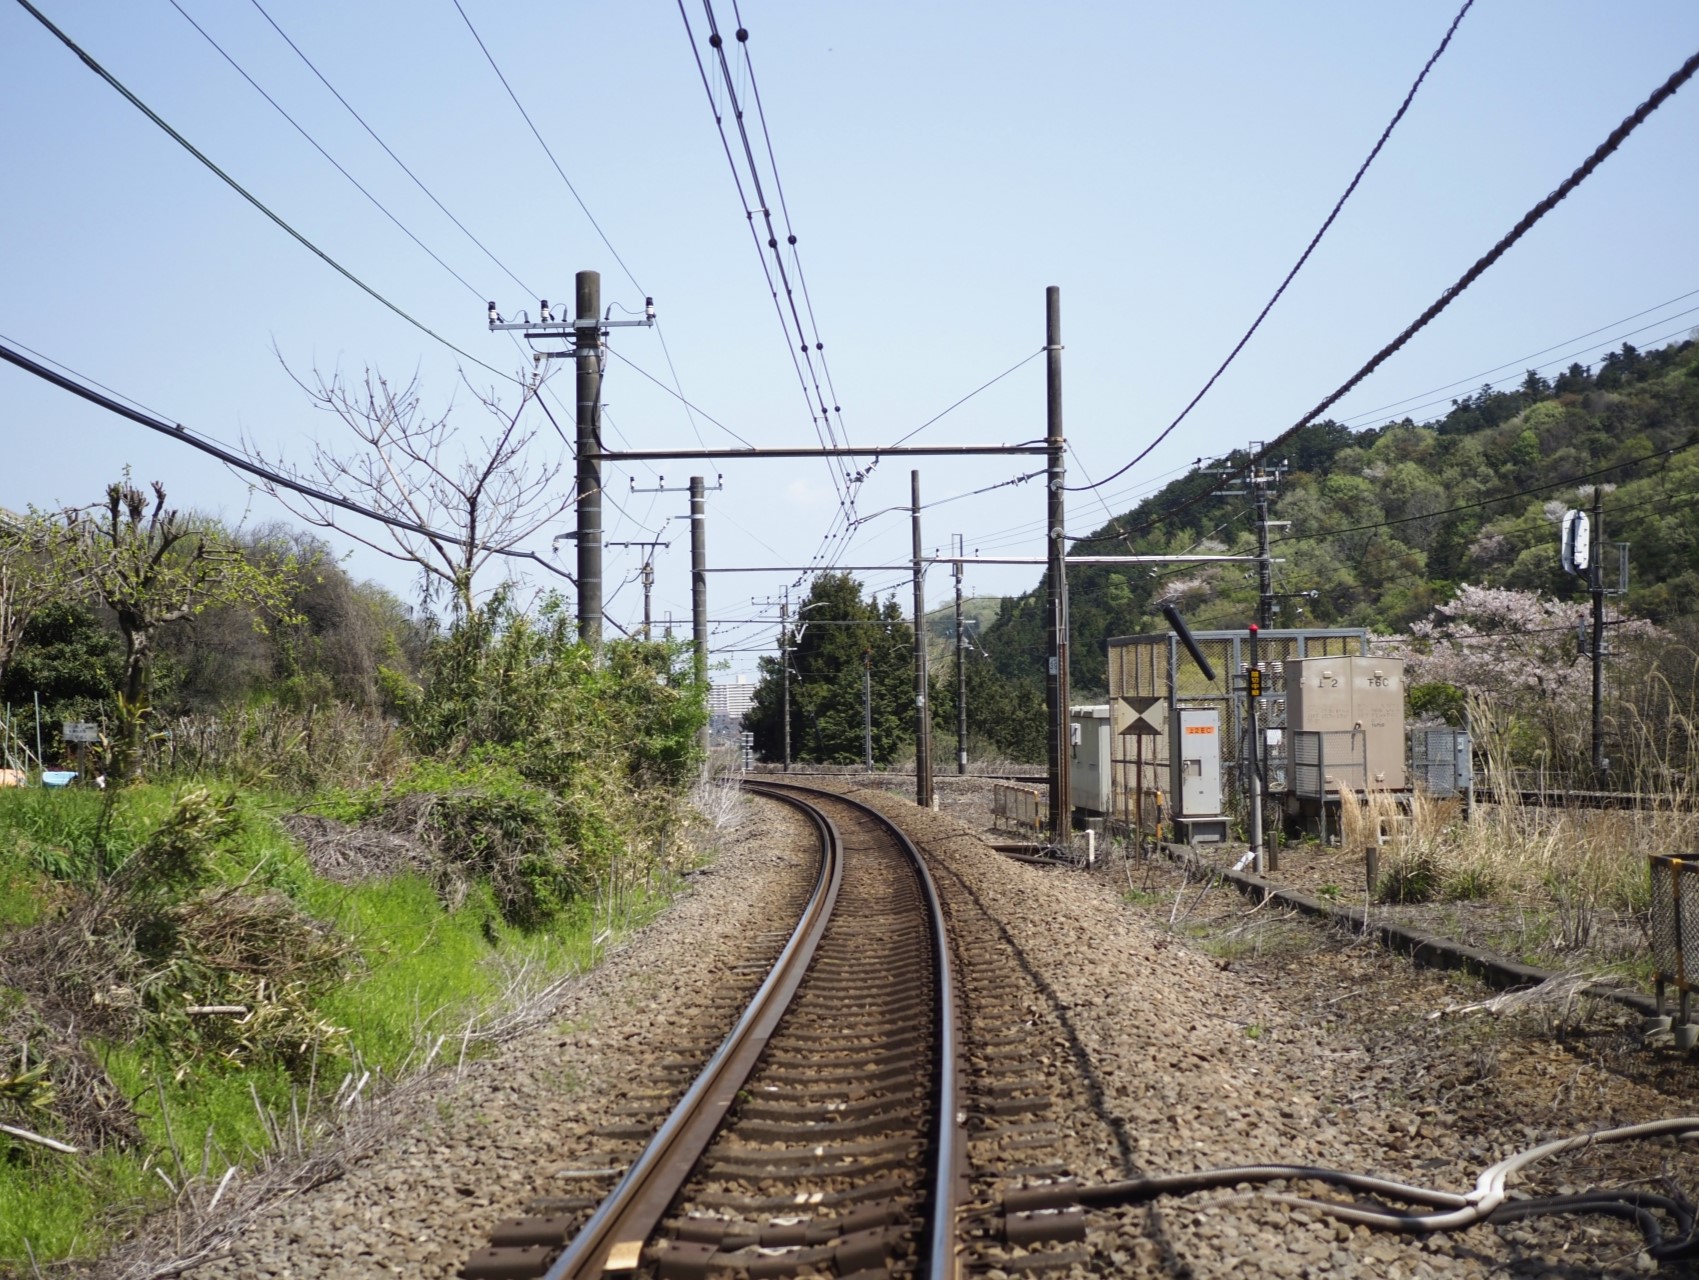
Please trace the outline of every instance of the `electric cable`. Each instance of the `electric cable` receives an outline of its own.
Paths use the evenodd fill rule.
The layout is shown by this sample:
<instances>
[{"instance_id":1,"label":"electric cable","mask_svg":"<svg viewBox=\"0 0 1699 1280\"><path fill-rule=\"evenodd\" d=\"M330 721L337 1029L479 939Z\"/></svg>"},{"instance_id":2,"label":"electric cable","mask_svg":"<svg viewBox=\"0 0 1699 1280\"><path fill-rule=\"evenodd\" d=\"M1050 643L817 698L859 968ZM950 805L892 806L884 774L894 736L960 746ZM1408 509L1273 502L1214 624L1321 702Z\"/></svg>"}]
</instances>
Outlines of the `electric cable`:
<instances>
[{"instance_id":1,"label":"electric cable","mask_svg":"<svg viewBox=\"0 0 1699 1280\"><path fill-rule=\"evenodd\" d=\"M308 498L432 540L460 544L464 540L452 532L434 529L421 523L373 510L328 490L319 488L262 465L227 447L193 433L186 428L125 405L115 398L58 372L12 348L8 340L0 339L0 359L110 412L215 457L232 468ZM475 543L473 549L509 558L534 561L550 571L577 584L573 575L554 565L536 553Z\"/></svg>"},{"instance_id":2,"label":"electric cable","mask_svg":"<svg viewBox=\"0 0 1699 1280\"><path fill-rule=\"evenodd\" d=\"M770 215L760 194L759 175L743 118L743 111L736 103L731 72L708 0L704 0L710 31L710 47L719 51L719 66L728 95L732 100L750 172L750 184L756 188L756 205L751 204L725 128L723 113L720 109L683 0L677 0L678 8L710 107L739 199L784 338L787 352L808 407L809 418L821 446L837 443L829 415L823 424L815 408L816 395L810 395L807 375L802 371L808 352L806 337L798 317L795 338L791 335L791 324L779 299L779 286L775 281L754 222L756 208L760 207L768 227L768 239L780 277L784 279L784 269ZM831 476L840 511L846 518L852 514L853 495L841 482L837 464L828 460L828 471ZM830 527L813 559L824 557L834 535Z\"/></svg>"},{"instance_id":3,"label":"electric cable","mask_svg":"<svg viewBox=\"0 0 1699 1280\"><path fill-rule=\"evenodd\" d=\"M1699 71L1699 52L1685 60L1657 89L1617 126L1559 186L1529 209L1515 225L1402 331L1375 354L1340 386L1291 426L1267 442L1231 474L1237 476L1313 422L1384 363L1473 284L1551 210L1587 179L1642 123ZM1110 535L1117 538L1127 532L1138 533L1203 501L1209 495L1201 493L1133 530Z\"/></svg>"},{"instance_id":4,"label":"electric cable","mask_svg":"<svg viewBox=\"0 0 1699 1280\"><path fill-rule=\"evenodd\" d=\"M1478 373L1419 393L1404 397L1382 406L1355 414L1343 420L1348 423L1362 419L1371 419L1411 401L1420 400L1463 386L1473 386L1475 378L1483 378L1508 369L1524 367L1524 362L1571 345L1699 294L1696 289L1602 326ZM1676 315L1691 314L1693 308ZM1627 337L1643 328L1620 336ZM1663 319L1654 324L1663 324Z\"/></svg>"},{"instance_id":5,"label":"electric cable","mask_svg":"<svg viewBox=\"0 0 1699 1280\"><path fill-rule=\"evenodd\" d=\"M1606 341L1574 349L1564 355L1543 363L1526 368L1525 372L1537 373L1563 365L1567 362L1578 363L1576 357L1606 348L1614 348L1617 342L1655 328L1661 328L1665 323L1699 311L1699 306L1638 328L1621 333ZM1637 351L1648 354L1664 350L1666 345L1692 332L1692 326L1685 325L1645 342ZM1440 393L1437 398L1424 401L1404 410L1405 417L1440 404L1447 404L1453 409L1460 407L1460 399ZM1384 423L1389 420L1378 414L1354 415L1338 420L1341 425L1352 426L1379 418ZM1436 390L1442 393L1468 384L1469 379ZM1442 421L1450 415L1449 410L1423 422ZM1497 391L1490 382L1480 389L1486 392ZM1514 394L1513 390L1502 394Z\"/></svg>"},{"instance_id":6,"label":"electric cable","mask_svg":"<svg viewBox=\"0 0 1699 1280\"><path fill-rule=\"evenodd\" d=\"M929 427L961 406L1012 374L1044 353L1045 349L1041 347L968 393L902 436L892 443L892 447L902 444Z\"/></svg>"},{"instance_id":7,"label":"electric cable","mask_svg":"<svg viewBox=\"0 0 1699 1280\"><path fill-rule=\"evenodd\" d=\"M1265 1165L1212 1169L1194 1173L1142 1178L1094 1186L1057 1184L1005 1192L1000 1206L1005 1214L1040 1212L1071 1207L1106 1208L1142 1204L1164 1196L1183 1195L1246 1183L1313 1182L1426 1207L1434 1212L1408 1212L1366 1203L1348 1204L1283 1193L1244 1197L1300 1208L1374 1230L1411 1234L1428 1234L1553 1213L1607 1213L1637 1222L1652 1258L1665 1261L1699 1255L1694 1207L1684 1199L1633 1190L1596 1190L1570 1195L1513 1200L1507 1187L1510 1179L1540 1160L1580 1148L1668 1136L1680 1138L1699 1133L1699 1117L1680 1117L1568 1136L1519 1151L1481 1171L1471 1192L1464 1195L1319 1166ZM1661 1210L1674 1219L1680 1238L1667 1242L1651 1211Z\"/></svg>"},{"instance_id":8,"label":"electric cable","mask_svg":"<svg viewBox=\"0 0 1699 1280\"><path fill-rule=\"evenodd\" d=\"M585 203L526 110L471 20L458 0L452 0L457 11L497 77L557 173L604 245L639 294L647 293L639 283Z\"/></svg>"},{"instance_id":9,"label":"electric cable","mask_svg":"<svg viewBox=\"0 0 1699 1280\"><path fill-rule=\"evenodd\" d=\"M1509 501L1590 480L1624 468L1663 458L1668 458L1699 445L1699 435L1685 443L1626 460L1592 471L1575 475L1508 493L1426 513L1401 517L1338 529L1283 535L1270 541L1270 547L1286 543L1389 528L1419 520L1431 519Z\"/></svg>"},{"instance_id":10,"label":"electric cable","mask_svg":"<svg viewBox=\"0 0 1699 1280\"><path fill-rule=\"evenodd\" d=\"M1319 229L1264 307L1221 364L1169 425L1133 459L1099 483L1108 483L1126 472L1156 449L1180 424L1209 391L1246 345L1317 247L1408 110L1423 82L1449 44L1459 25L1474 1L1465 0L1437 47L1432 53L1407 92L1402 102ZM1070 491L1081 491L1089 486L1064 486Z\"/></svg>"},{"instance_id":11,"label":"electric cable","mask_svg":"<svg viewBox=\"0 0 1699 1280\"><path fill-rule=\"evenodd\" d=\"M476 288L427 245L338 161L211 36L176 0L168 0L172 6L230 65L259 94L329 163L377 209L434 261L477 298L484 299L488 295Z\"/></svg>"},{"instance_id":12,"label":"electric cable","mask_svg":"<svg viewBox=\"0 0 1699 1280\"><path fill-rule=\"evenodd\" d=\"M609 354L676 399L689 409L714 425L742 445L752 449L757 447L734 430L647 371L614 348L610 345L607 349Z\"/></svg>"},{"instance_id":13,"label":"electric cable","mask_svg":"<svg viewBox=\"0 0 1699 1280\"><path fill-rule=\"evenodd\" d=\"M369 124L257 0L250 0L265 20L358 123L440 211L459 229L510 279L528 296L537 296L473 232L462 223Z\"/></svg>"},{"instance_id":14,"label":"electric cable","mask_svg":"<svg viewBox=\"0 0 1699 1280\"><path fill-rule=\"evenodd\" d=\"M350 282L409 324L471 363L513 383L518 380L472 355L440 335L383 295L298 231L228 174L136 96L28 0L16 1L95 73L170 137L281 229Z\"/></svg>"}]
</instances>

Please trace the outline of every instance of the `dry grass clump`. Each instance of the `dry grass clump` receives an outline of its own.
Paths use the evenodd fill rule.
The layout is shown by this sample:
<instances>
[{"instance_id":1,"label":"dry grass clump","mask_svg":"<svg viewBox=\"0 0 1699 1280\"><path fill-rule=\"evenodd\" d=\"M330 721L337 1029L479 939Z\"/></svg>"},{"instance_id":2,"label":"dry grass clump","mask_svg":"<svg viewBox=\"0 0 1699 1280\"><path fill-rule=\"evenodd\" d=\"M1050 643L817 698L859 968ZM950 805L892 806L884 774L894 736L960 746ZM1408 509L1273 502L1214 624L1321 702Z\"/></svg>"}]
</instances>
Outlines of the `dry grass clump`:
<instances>
[{"instance_id":1,"label":"dry grass clump","mask_svg":"<svg viewBox=\"0 0 1699 1280\"><path fill-rule=\"evenodd\" d=\"M281 823L289 835L299 843L313 872L336 883L351 885L410 871L436 878L437 861L430 846L418 838L417 830L407 833L387 829L375 824L354 824L323 816L302 813L284 816Z\"/></svg>"},{"instance_id":2,"label":"dry grass clump","mask_svg":"<svg viewBox=\"0 0 1699 1280\"><path fill-rule=\"evenodd\" d=\"M398 775L409 757L402 731L386 717L337 703L296 710L273 704L228 709L214 714L183 716L157 727L146 744L142 766L146 772L172 776L221 777L248 784L308 793L326 787L356 787L386 781Z\"/></svg>"},{"instance_id":3,"label":"dry grass clump","mask_svg":"<svg viewBox=\"0 0 1699 1280\"><path fill-rule=\"evenodd\" d=\"M313 1013L312 996L343 980L352 958L349 946L282 894L236 885L204 886L211 848L235 829L233 805L197 788L180 796L171 813L113 873L89 886L66 886L52 915L11 935L0 957L0 986L9 991L9 1005L0 1008L0 1108L92 1146L132 1143L138 1136L134 1111L84 1045L91 1041L156 1044L170 1057L179 1078L204 1057L232 1065L274 1061L299 1074L317 1057L342 1051L347 1033Z\"/></svg>"}]
</instances>

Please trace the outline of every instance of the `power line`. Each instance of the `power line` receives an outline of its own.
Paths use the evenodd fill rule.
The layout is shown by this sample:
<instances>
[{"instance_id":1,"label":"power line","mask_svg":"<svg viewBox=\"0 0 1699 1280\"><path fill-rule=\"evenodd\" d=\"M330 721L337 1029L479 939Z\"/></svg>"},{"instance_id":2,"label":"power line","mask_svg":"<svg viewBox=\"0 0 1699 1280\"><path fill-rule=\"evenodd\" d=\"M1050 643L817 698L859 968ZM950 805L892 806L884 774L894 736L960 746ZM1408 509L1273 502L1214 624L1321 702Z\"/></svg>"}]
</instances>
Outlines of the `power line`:
<instances>
[{"instance_id":1,"label":"power line","mask_svg":"<svg viewBox=\"0 0 1699 1280\"><path fill-rule=\"evenodd\" d=\"M757 202L752 206L725 129L723 114L720 110L683 0L677 0L678 7L726 158L785 341L786 349L808 408L811 424L821 445L837 444L837 437L815 377L815 392L810 394L809 381L813 371L811 362L806 376L803 367L808 360L807 336L801 325L768 208L761 192L760 176L731 73L709 0L703 2L710 31L709 46L717 51L720 71L735 117ZM835 464L827 464L838 502L840 516L847 521L853 516L855 487L846 487ZM773 275L773 267L777 268L791 306L796 329L794 339ZM765 220L774 267L769 266L755 223L758 208ZM835 517L814 557L822 558L835 534ZM741 43L747 44L747 32L740 25L738 32ZM794 232L787 231L787 240L795 242ZM818 398L821 412L814 407Z\"/></svg>"},{"instance_id":2,"label":"power line","mask_svg":"<svg viewBox=\"0 0 1699 1280\"><path fill-rule=\"evenodd\" d=\"M1420 400L1463 386L1473 386L1476 378L1484 378L1507 369L1523 367L1525 362L1606 331L1699 294L1699 290L1693 290L1602 326L1527 355L1513 359L1493 368L1423 392L1404 397L1385 405L1355 414L1344 420L1346 423L1372 418L1412 401ZM1682 315L1690 314L1693 308L1654 323L1659 324ZM1619 336L1626 337L1644 330L1636 330Z\"/></svg>"},{"instance_id":3,"label":"power line","mask_svg":"<svg viewBox=\"0 0 1699 1280\"><path fill-rule=\"evenodd\" d=\"M1663 320L1621 333L1606 341L1575 349L1551 361L1529 367L1526 371L1535 373L1560 366L1567 362L1573 362L1577 356L1606 347L1614 347L1617 342L1635 336L1648 330L1661 327L1664 323L1699 311L1699 306L1664 318ZM1640 349L1646 351L1659 350L1663 344L1682 337L1692 329L1689 324L1645 342ZM1443 403L1455 408L1459 405L1456 397L1442 396L1405 409L1405 417ZM1354 415L1341 421L1348 426L1359 423L1365 418L1379 415ZM1466 384L1471 380L1466 379L1437 390L1445 391ZM1425 421L1443 421L1449 414L1449 410ZM1484 389L1493 390L1490 383Z\"/></svg>"},{"instance_id":4,"label":"power line","mask_svg":"<svg viewBox=\"0 0 1699 1280\"><path fill-rule=\"evenodd\" d=\"M1044 353L1045 348L1041 347L954 402L944 409L893 442L893 446L902 444L929 427L961 406L1012 374Z\"/></svg>"},{"instance_id":5,"label":"power line","mask_svg":"<svg viewBox=\"0 0 1699 1280\"><path fill-rule=\"evenodd\" d=\"M1287 535L1271 540L1272 545L1385 529L1420 520L1432 519L1505 502L1572 485L1632 466L1662 458L1667 458L1699 445L1699 437L1685 443L1611 465L1603 468L1505 494L1439 510L1338 529Z\"/></svg>"},{"instance_id":6,"label":"power line","mask_svg":"<svg viewBox=\"0 0 1699 1280\"><path fill-rule=\"evenodd\" d=\"M458 0L453 0L456 9L506 91L557 173L604 245L640 295L646 293L588 208L511 86L485 43Z\"/></svg>"},{"instance_id":7,"label":"power line","mask_svg":"<svg viewBox=\"0 0 1699 1280\"><path fill-rule=\"evenodd\" d=\"M1416 94L1429 72L1446 49L1474 0L1465 0L1441 40L1410 87L1400 105L1339 199L1296 262L1247 330L1212 375L1169 425L1143 450L1130 461L1102 481L1084 486L1065 486L1071 491L1083 491L1114 480L1148 456L1170 435L1209 391L1245 346L1315 250L1408 110Z\"/></svg>"},{"instance_id":8,"label":"power line","mask_svg":"<svg viewBox=\"0 0 1699 1280\"><path fill-rule=\"evenodd\" d=\"M433 260L477 298L484 299L487 295L477 289L428 246L338 161L221 46L176 0L169 0L172 6L237 72L257 92L328 162L376 208Z\"/></svg>"},{"instance_id":9,"label":"power line","mask_svg":"<svg viewBox=\"0 0 1699 1280\"><path fill-rule=\"evenodd\" d=\"M57 372L8 345L9 340L0 340L0 358L35 376L115 414L214 457L233 468L309 498L426 538L458 545L464 542L458 535L375 510L262 465L229 448L190 432L187 428L127 406L114 397ZM551 572L574 582L573 576L533 552L476 544L473 549L509 558L535 561Z\"/></svg>"},{"instance_id":10,"label":"power line","mask_svg":"<svg viewBox=\"0 0 1699 1280\"><path fill-rule=\"evenodd\" d=\"M254 6L283 40L370 136L447 218L458 228L505 274L528 295L535 295L474 233L461 222L367 122L257 0L251 0Z\"/></svg>"},{"instance_id":11,"label":"power line","mask_svg":"<svg viewBox=\"0 0 1699 1280\"><path fill-rule=\"evenodd\" d=\"M509 381L518 382L513 377L480 360L434 331L376 290L294 228L222 169L144 103L65 33L55 25L28 0L18 0L19 4L79 58L82 62L206 167L281 229L350 282L402 319L466 360Z\"/></svg>"},{"instance_id":12,"label":"power line","mask_svg":"<svg viewBox=\"0 0 1699 1280\"><path fill-rule=\"evenodd\" d=\"M1412 322L1339 387L1293 425L1269 440L1227 478L1239 475L1272 450L1292 438L1365 379L1459 297L1535 225L1593 173L1654 112L1699 70L1699 52L1690 57L1633 112L1623 120L1558 187L1537 203L1490 249L1486 252ZM1101 541L1141 532L1198 504L1210 495L1204 491L1133 530L1081 541Z\"/></svg>"}]
</instances>

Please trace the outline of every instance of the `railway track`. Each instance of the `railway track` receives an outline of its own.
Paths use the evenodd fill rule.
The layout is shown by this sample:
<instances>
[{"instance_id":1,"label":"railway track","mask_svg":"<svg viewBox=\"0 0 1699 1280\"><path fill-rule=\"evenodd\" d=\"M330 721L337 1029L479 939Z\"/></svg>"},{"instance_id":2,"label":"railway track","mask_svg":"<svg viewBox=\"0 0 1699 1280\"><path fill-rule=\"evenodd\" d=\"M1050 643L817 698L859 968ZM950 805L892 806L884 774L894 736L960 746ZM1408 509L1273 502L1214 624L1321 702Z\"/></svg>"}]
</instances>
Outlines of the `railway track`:
<instances>
[{"instance_id":1,"label":"railway track","mask_svg":"<svg viewBox=\"0 0 1699 1280\"><path fill-rule=\"evenodd\" d=\"M913 843L888 820L846 798L768 779L745 787L802 809L814 824L823 851L813 893L778 960L736 1025L623 1176L584 1220L583 1198L536 1201L525 1216L501 1223L460 1272L468 1280L560 1280L607 1275L645 1275L678 1280L732 1270L749 1276L902 1274L948 1279L959 1269L959 1203L967 1171L959 1005L942 906L931 876Z\"/></svg>"}]
</instances>

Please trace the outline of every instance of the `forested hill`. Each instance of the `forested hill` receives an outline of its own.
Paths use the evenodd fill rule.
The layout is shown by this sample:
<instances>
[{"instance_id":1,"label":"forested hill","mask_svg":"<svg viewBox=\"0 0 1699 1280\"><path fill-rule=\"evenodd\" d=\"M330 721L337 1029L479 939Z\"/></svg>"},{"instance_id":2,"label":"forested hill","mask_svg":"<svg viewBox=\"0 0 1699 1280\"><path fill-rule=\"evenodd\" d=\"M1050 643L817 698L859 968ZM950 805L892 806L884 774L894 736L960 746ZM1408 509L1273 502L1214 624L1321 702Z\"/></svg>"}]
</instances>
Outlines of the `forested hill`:
<instances>
[{"instance_id":1,"label":"forested hill","mask_svg":"<svg viewBox=\"0 0 1699 1280\"><path fill-rule=\"evenodd\" d=\"M1564 509L1583 502L1577 490L1605 484L1604 540L1631 543L1628 611L1662 622L1699 609L1699 344L1689 341L1645 353L1626 344L1591 369L1575 364L1551 382L1531 370L1515 390L1486 389L1456 401L1444 418L1421 426L1408 419L1360 431L1329 421L1307 428L1268 459L1291 467L1273 504L1274 540L1276 592L1317 594L1283 599L1275 625L1359 625L1394 632L1425 616L1464 583L1519 588L1566 599L1580 589L1559 567L1558 524ZM1175 602L1195 628L1241 626L1255 618L1255 566L1228 564L1160 570L1083 566L1070 569L1072 676L1077 698L1105 691L1105 638L1160 629L1162 603ZM1213 497L1218 469L1248 460L1238 452L1177 480L1073 546L1078 553L1246 553L1255 551L1254 511L1249 496ZM1043 584L1006 602L981 642L1006 680L1038 679L1044 654ZM1605 572L1614 581L1616 558L1608 553Z\"/></svg>"}]
</instances>

